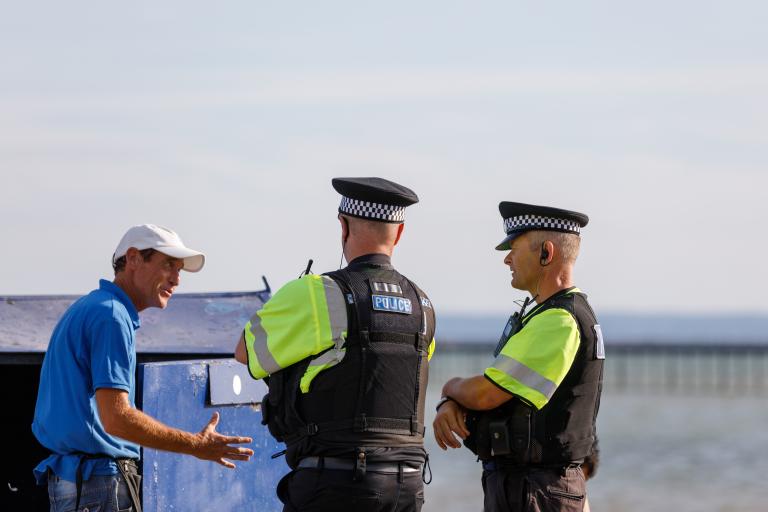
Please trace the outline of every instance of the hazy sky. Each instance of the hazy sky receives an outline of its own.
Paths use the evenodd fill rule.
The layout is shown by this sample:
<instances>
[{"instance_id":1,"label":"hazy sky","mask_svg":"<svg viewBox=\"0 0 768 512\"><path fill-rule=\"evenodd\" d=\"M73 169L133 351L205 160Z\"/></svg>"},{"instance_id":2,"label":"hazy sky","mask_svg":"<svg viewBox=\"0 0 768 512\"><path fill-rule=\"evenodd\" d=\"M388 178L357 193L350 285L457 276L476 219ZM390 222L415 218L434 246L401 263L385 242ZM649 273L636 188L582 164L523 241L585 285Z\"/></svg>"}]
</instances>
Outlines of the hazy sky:
<instances>
[{"instance_id":1,"label":"hazy sky","mask_svg":"<svg viewBox=\"0 0 768 512\"><path fill-rule=\"evenodd\" d=\"M258 290L264 273L274 288L299 274L312 256L316 271L335 269L339 261L338 196L329 184L332 177L380 175L415 189L422 201L408 210L405 236L395 255L395 264L429 293L440 312L496 312L508 310L522 294L509 288L509 273L493 247L503 236L497 202L507 200L555 205L589 214L575 279L601 311L768 312L765 226L768 214L768 3L756 1L540 2L397 2L383 2L50 2L8 2L0 19L0 294L85 293L111 272L109 258L123 232L132 224L152 222L176 229L188 245L206 251L209 263L201 274L184 274L180 291Z\"/></svg>"}]
</instances>

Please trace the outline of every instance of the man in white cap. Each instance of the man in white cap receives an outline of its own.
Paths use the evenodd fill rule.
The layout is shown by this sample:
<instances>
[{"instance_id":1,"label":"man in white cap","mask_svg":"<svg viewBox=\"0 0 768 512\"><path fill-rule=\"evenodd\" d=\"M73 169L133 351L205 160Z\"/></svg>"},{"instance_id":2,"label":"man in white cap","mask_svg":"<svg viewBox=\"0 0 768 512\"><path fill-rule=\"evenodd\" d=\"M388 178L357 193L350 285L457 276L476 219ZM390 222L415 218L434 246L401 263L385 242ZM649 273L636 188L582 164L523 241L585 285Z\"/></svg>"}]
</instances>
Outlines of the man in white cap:
<instances>
[{"instance_id":1,"label":"man in white cap","mask_svg":"<svg viewBox=\"0 0 768 512\"><path fill-rule=\"evenodd\" d=\"M115 276L114 281L101 280L98 289L79 299L67 310L54 329L43 364L32 430L39 442L53 453L34 469L39 484L47 482L52 511L93 510L127 510L140 511L138 462L141 446L193 455L233 469L234 464L226 459L247 461L254 452L250 449L231 445L252 442L250 437L223 436L215 431L219 416L217 412L199 433L191 433L167 426L137 409L134 404L136 360L135 331L140 325L139 312L150 307L165 308L179 284L181 270L196 272L202 269L205 259L203 253L186 247L174 231L155 225L138 225L129 229L119 243L112 259Z\"/></svg>"}]
</instances>

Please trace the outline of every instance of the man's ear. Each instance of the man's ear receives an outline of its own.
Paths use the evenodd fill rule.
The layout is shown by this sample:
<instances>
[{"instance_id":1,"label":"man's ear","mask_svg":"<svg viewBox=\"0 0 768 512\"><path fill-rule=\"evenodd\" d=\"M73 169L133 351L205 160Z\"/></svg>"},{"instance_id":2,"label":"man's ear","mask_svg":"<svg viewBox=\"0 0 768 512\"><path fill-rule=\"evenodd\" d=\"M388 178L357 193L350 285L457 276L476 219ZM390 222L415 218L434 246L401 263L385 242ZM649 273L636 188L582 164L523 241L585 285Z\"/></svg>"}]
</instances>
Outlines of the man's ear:
<instances>
[{"instance_id":1,"label":"man's ear","mask_svg":"<svg viewBox=\"0 0 768 512\"><path fill-rule=\"evenodd\" d=\"M126 257L126 268L136 269L142 261L142 257L138 249L132 247L127 250L125 257Z\"/></svg>"},{"instance_id":2,"label":"man's ear","mask_svg":"<svg viewBox=\"0 0 768 512\"><path fill-rule=\"evenodd\" d=\"M556 255L555 251L556 249L554 243L548 240L542 243L540 255L540 262L541 266L546 266L550 264L554 260Z\"/></svg>"},{"instance_id":3,"label":"man's ear","mask_svg":"<svg viewBox=\"0 0 768 512\"><path fill-rule=\"evenodd\" d=\"M339 213L338 218L340 222L342 231L342 239L345 243L349 236L349 225L348 221L345 217L340 214Z\"/></svg>"},{"instance_id":4,"label":"man's ear","mask_svg":"<svg viewBox=\"0 0 768 512\"><path fill-rule=\"evenodd\" d=\"M394 245L397 245L399 241L404 230L404 223L402 223L398 225L396 238L394 242Z\"/></svg>"}]
</instances>

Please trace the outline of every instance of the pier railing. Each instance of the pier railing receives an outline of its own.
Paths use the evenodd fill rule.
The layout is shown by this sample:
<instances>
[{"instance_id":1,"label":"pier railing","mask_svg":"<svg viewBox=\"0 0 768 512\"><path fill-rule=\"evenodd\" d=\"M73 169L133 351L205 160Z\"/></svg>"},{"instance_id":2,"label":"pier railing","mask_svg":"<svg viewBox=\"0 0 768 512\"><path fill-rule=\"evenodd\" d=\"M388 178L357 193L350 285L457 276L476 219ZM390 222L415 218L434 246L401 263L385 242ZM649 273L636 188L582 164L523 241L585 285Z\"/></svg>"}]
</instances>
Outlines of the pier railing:
<instances>
[{"instance_id":1,"label":"pier railing","mask_svg":"<svg viewBox=\"0 0 768 512\"><path fill-rule=\"evenodd\" d=\"M638 342L610 344L606 346L606 360L604 380L604 390L612 392L656 392L690 394L710 394L731 396L744 395L768 395L768 344L740 344L650 343ZM464 376L481 373L491 362L494 343L458 343L449 341L440 343L430 366L430 382L435 385L455 376Z\"/></svg>"}]
</instances>

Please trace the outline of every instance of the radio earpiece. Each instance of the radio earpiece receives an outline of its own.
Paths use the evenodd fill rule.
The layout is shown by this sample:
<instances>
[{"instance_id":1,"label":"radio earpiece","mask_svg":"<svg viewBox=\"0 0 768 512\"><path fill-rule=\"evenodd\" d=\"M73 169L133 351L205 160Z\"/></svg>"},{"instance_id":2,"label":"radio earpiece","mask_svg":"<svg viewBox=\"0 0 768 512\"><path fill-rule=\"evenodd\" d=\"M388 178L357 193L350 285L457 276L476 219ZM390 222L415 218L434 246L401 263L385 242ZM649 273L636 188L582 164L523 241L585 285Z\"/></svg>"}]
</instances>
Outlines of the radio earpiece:
<instances>
[{"instance_id":1,"label":"radio earpiece","mask_svg":"<svg viewBox=\"0 0 768 512\"><path fill-rule=\"evenodd\" d=\"M546 242L544 242L541 247L540 258L540 265L542 266L546 266L549 264L547 260L549 259L549 252L545 246Z\"/></svg>"}]
</instances>

